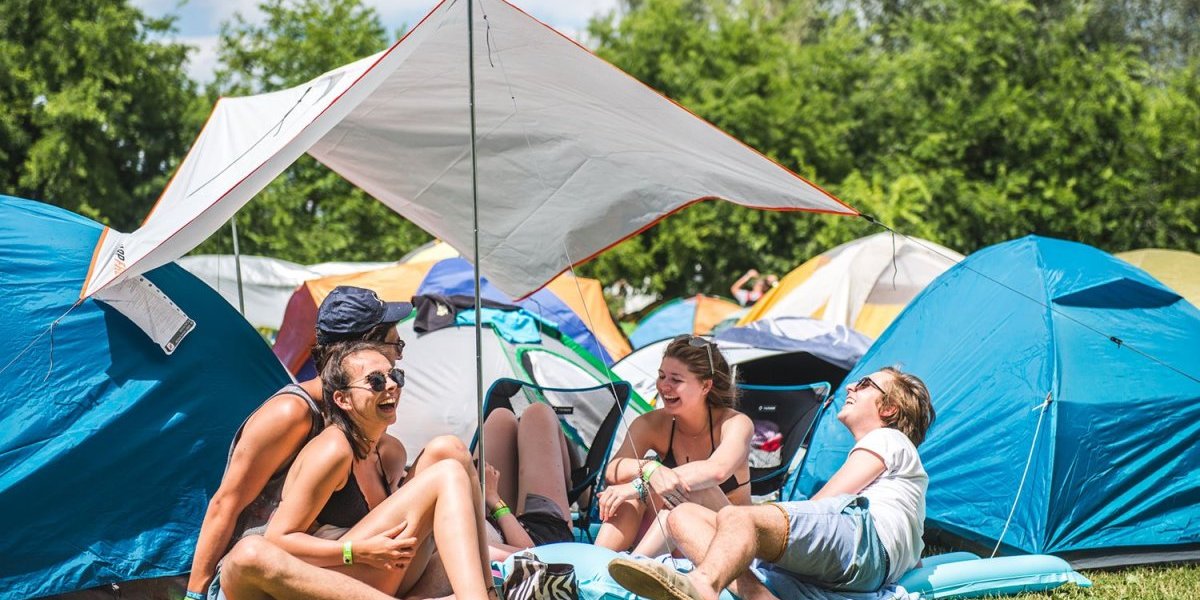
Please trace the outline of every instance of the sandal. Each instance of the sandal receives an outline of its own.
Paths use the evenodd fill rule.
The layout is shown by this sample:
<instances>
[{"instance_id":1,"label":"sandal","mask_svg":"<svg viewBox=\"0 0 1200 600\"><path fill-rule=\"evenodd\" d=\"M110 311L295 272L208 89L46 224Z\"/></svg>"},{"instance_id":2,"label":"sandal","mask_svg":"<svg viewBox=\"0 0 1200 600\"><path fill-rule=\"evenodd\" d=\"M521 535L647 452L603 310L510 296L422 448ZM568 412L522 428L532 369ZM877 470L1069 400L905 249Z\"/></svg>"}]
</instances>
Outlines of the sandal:
<instances>
[{"instance_id":1,"label":"sandal","mask_svg":"<svg viewBox=\"0 0 1200 600\"><path fill-rule=\"evenodd\" d=\"M626 589L640 596L654 600L702 600L702 596L685 575L665 565L653 562L633 560L628 558L620 557L612 560L608 566L609 575Z\"/></svg>"}]
</instances>

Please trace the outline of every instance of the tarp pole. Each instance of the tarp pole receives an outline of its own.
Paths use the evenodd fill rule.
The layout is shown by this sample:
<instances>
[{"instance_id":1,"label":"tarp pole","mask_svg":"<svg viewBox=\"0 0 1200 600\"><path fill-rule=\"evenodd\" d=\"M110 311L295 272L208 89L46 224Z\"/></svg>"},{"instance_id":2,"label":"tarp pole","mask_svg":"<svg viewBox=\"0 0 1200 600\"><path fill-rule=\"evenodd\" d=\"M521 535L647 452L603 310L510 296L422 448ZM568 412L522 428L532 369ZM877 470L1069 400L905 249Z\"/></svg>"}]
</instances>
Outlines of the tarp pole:
<instances>
[{"instance_id":1,"label":"tarp pole","mask_svg":"<svg viewBox=\"0 0 1200 600\"><path fill-rule=\"evenodd\" d=\"M243 317L245 316L244 297L242 273L240 262L239 239L236 220L236 212L231 220L233 247L233 251L235 262L235 269L237 286L239 310Z\"/></svg>"},{"instance_id":2,"label":"tarp pole","mask_svg":"<svg viewBox=\"0 0 1200 600\"><path fill-rule=\"evenodd\" d=\"M481 309L481 289L479 235L476 138L475 84L473 24L473 8L474 0L467 0L468 17L468 53L471 171L473 230L475 335L478 431L478 442L476 446L479 458L477 473L481 489L485 489L486 481L486 473L484 427L484 400L482 362ZM486 500L481 508L486 515Z\"/></svg>"}]
</instances>

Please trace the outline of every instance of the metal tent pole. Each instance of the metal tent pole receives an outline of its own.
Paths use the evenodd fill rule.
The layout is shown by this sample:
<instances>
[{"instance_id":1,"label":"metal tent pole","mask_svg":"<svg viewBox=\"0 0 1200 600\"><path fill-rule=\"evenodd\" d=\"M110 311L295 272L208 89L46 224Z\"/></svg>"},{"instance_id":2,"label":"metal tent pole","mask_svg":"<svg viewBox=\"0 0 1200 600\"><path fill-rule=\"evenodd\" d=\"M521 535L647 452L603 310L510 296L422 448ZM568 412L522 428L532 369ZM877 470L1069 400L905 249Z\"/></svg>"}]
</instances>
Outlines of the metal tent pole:
<instances>
[{"instance_id":1,"label":"metal tent pole","mask_svg":"<svg viewBox=\"0 0 1200 600\"><path fill-rule=\"evenodd\" d=\"M233 251L235 262L235 267L238 297L238 305L240 313L245 317L244 296L242 274L240 260L239 241L236 212L231 220L233 247Z\"/></svg>"},{"instance_id":2,"label":"metal tent pole","mask_svg":"<svg viewBox=\"0 0 1200 600\"><path fill-rule=\"evenodd\" d=\"M476 140L475 71L473 27L474 23L473 10L474 0L467 1L469 94L471 175L473 230L475 334L478 434L476 448L479 456L478 473L481 490L486 486L486 467L484 447L484 401L482 364L481 305L481 286L479 240L478 195ZM486 514L486 500L482 509Z\"/></svg>"}]
</instances>

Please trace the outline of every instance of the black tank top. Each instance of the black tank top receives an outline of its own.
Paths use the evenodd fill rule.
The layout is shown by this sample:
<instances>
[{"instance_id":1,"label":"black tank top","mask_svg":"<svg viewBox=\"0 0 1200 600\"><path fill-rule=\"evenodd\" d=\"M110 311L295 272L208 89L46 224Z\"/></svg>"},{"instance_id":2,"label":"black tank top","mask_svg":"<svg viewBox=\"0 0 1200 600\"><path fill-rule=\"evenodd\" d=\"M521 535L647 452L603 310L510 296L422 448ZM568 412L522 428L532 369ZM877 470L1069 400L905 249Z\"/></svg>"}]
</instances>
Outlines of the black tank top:
<instances>
[{"instance_id":1,"label":"black tank top","mask_svg":"<svg viewBox=\"0 0 1200 600\"><path fill-rule=\"evenodd\" d=\"M284 481L295 455L293 455L272 475L260 493L238 516L226 552L244 536L252 534L262 534L271 515L278 506ZM298 396L304 400L309 412L310 421L308 434L298 448L302 447L318 435L326 427L318 402L306 392L302 386L292 383L282 388L270 396L263 404L280 395L289 394ZM250 417L248 417L239 427L230 446L227 463L232 459L233 452Z\"/></svg>"},{"instance_id":2,"label":"black tank top","mask_svg":"<svg viewBox=\"0 0 1200 600\"><path fill-rule=\"evenodd\" d=\"M671 429L666 456L660 461L663 466L670 468L675 468L679 464L673 453L673 441L676 424L674 417L672 421ZM739 483L736 479L736 475L731 475L729 478L720 484L719 489L727 495L739 488L747 484L748 482ZM710 441L710 458L715 449L715 438L713 433L712 414L711 406L708 410Z\"/></svg>"},{"instance_id":3,"label":"black tank top","mask_svg":"<svg viewBox=\"0 0 1200 600\"><path fill-rule=\"evenodd\" d=\"M369 513L370 508L355 476L352 463L347 480L344 486L332 494L316 518L317 524L349 528L356 524ZM379 474L386 493L391 494L391 484L387 477L377 445L375 451L380 469Z\"/></svg>"}]
</instances>

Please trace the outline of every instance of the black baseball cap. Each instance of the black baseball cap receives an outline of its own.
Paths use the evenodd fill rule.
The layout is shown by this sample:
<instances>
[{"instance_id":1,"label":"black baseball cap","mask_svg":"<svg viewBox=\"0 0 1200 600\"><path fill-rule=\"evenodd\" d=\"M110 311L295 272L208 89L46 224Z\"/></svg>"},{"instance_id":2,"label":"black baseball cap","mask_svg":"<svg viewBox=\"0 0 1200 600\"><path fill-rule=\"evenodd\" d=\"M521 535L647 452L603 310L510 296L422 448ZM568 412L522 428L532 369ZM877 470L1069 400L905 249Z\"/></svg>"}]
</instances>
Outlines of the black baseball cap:
<instances>
[{"instance_id":1,"label":"black baseball cap","mask_svg":"<svg viewBox=\"0 0 1200 600\"><path fill-rule=\"evenodd\" d=\"M413 310L412 304L407 302L383 302L373 290L350 286L338 286L332 290L320 305L317 316L316 331L317 343L323 345L345 340L357 339L382 323L397 322L408 316Z\"/></svg>"}]
</instances>

